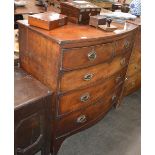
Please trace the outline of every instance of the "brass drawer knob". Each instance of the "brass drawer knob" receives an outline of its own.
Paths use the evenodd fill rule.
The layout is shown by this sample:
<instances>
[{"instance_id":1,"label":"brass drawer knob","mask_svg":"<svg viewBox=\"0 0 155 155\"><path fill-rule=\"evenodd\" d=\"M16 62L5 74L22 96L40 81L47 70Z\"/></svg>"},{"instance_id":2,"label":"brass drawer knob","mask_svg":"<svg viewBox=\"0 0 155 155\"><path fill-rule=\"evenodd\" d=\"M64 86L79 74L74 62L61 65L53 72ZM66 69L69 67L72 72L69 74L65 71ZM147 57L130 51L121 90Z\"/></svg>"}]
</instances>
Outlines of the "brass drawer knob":
<instances>
[{"instance_id":1,"label":"brass drawer knob","mask_svg":"<svg viewBox=\"0 0 155 155\"><path fill-rule=\"evenodd\" d=\"M122 58L120 62L121 66L125 66L126 64L126 59L124 57L123 60Z\"/></svg>"},{"instance_id":2,"label":"brass drawer knob","mask_svg":"<svg viewBox=\"0 0 155 155\"><path fill-rule=\"evenodd\" d=\"M88 53L88 58L91 62L92 61L96 59L96 53L93 49L92 51Z\"/></svg>"},{"instance_id":3,"label":"brass drawer knob","mask_svg":"<svg viewBox=\"0 0 155 155\"><path fill-rule=\"evenodd\" d=\"M82 115L77 118L77 123L83 123L87 121L86 116L84 115Z\"/></svg>"},{"instance_id":4,"label":"brass drawer knob","mask_svg":"<svg viewBox=\"0 0 155 155\"><path fill-rule=\"evenodd\" d=\"M127 48L125 49L129 48L130 43L129 42L127 39L124 44L124 48Z\"/></svg>"},{"instance_id":5,"label":"brass drawer knob","mask_svg":"<svg viewBox=\"0 0 155 155\"><path fill-rule=\"evenodd\" d=\"M84 76L84 80L87 81L91 80L93 76L93 74L89 73Z\"/></svg>"},{"instance_id":6,"label":"brass drawer knob","mask_svg":"<svg viewBox=\"0 0 155 155\"><path fill-rule=\"evenodd\" d=\"M83 102L87 102L89 100L90 96L90 95L91 94L87 93L85 94L80 97L80 101Z\"/></svg>"}]
</instances>

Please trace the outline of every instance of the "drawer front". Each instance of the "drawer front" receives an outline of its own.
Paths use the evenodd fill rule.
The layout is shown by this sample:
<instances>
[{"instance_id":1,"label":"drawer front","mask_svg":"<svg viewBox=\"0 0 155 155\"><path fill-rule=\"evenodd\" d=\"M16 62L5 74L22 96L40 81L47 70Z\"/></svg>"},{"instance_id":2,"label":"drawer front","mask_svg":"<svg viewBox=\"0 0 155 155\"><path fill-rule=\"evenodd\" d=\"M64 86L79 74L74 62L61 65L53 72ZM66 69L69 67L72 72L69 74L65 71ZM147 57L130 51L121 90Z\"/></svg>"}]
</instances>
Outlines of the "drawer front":
<instances>
[{"instance_id":1,"label":"drawer front","mask_svg":"<svg viewBox=\"0 0 155 155\"><path fill-rule=\"evenodd\" d=\"M128 65L129 60L130 56L130 53L123 55L114 58L113 61L104 63L91 67L90 67L83 69L73 71L64 73L61 78L60 83L60 90L63 91L67 91L79 88L80 87L86 86L94 83L98 81L103 80L106 78L111 76L112 75L113 75Z\"/></svg>"},{"instance_id":2,"label":"drawer front","mask_svg":"<svg viewBox=\"0 0 155 155\"><path fill-rule=\"evenodd\" d=\"M128 77L133 75L141 70L141 65L137 63L130 63L128 66L127 77L128 75Z\"/></svg>"},{"instance_id":3,"label":"drawer front","mask_svg":"<svg viewBox=\"0 0 155 155\"><path fill-rule=\"evenodd\" d=\"M93 105L89 106L88 108L84 109L79 112L76 112L68 116L64 117L59 120L57 120L57 137L59 137L68 134L77 130L87 125L92 121L96 119L100 116L107 112L112 106L112 93L106 95L105 98L103 96L102 100Z\"/></svg>"},{"instance_id":4,"label":"drawer front","mask_svg":"<svg viewBox=\"0 0 155 155\"><path fill-rule=\"evenodd\" d=\"M136 62L137 63L141 63L141 54L142 53L138 52L133 51L131 56L130 61L131 63L135 63Z\"/></svg>"},{"instance_id":5,"label":"drawer front","mask_svg":"<svg viewBox=\"0 0 155 155\"><path fill-rule=\"evenodd\" d=\"M126 68L120 71L120 72L109 78L103 82L99 82L98 84L91 86L88 87L83 89L76 90L70 93L66 93L59 96L59 108L58 115L63 115L72 112L76 110L81 109L89 105L89 104L93 104L97 102L100 99L108 92L112 92L113 89L114 91L115 86L120 85L120 83L123 83L126 72Z\"/></svg>"},{"instance_id":6,"label":"drawer front","mask_svg":"<svg viewBox=\"0 0 155 155\"><path fill-rule=\"evenodd\" d=\"M128 35L128 36L118 40L115 42L115 54L118 55L124 53L130 52L130 49L131 51L133 46L134 40L133 34L131 35L132 34Z\"/></svg>"},{"instance_id":7,"label":"drawer front","mask_svg":"<svg viewBox=\"0 0 155 155\"><path fill-rule=\"evenodd\" d=\"M67 49L63 49L63 56L62 65L62 69L66 70L70 70L80 68L89 66L101 63L109 59L112 59L114 52L114 44L112 43L106 43L108 44L97 45L99 46L87 47L79 48Z\"/></svg>"},{"instance_id":8,"label":"drawer front","mask_svg":"<svg viewBox=\"0 0 155 155\"><path fill-rule=\"evenodd\" d=\"M129 78L125 81L124 90L124 95L127 95L135 91L139 88L140 88L141 84L141 72L140 71L134 75L130 77L127 77Z\"/></svg>"}]
</instances>

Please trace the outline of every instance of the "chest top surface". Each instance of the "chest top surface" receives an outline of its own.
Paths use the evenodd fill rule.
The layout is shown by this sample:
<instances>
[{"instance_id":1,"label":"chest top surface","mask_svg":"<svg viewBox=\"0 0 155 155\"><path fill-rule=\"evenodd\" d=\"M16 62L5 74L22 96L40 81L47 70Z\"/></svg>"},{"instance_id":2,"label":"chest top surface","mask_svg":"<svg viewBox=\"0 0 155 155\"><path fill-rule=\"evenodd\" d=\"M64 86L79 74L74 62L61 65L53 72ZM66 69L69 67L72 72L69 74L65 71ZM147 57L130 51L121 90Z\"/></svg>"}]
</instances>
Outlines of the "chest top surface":
<instances>
[{"instance_id":1,"label":"chest top surface","mask_svg":"<svg viewBox=\"0 0 155 155\"><path fill-rule=\"evenodd\" d=\"M14 70L14 107L15 109L25 105L31 102L38 100L43 97L50 95L51 93L47 87L42 84L20 68L19 67L15 67Z\"/></svg>"},{"instance_id":2,"label":"chest top surface","mask_svg":"<svg viewBox=\"0 0 155 155\"><path fill-rule=\"evenodd\" d=\"M133 20L129 20L127 21L133 24L138 25L140 28L141 26L141 17L140 17L136 18L136 19L132 21Z\"/></svg>"},{"instance_id":3,"label":"chest top surface","mask_svg":"<svg viewBox=\"0 0 155 155\"><path fill-rule=\"evenodd\" d=\"M29 25L27 20L20 20L22 21L18 21L19 25L23 25L28 28L38 33L42 34L42 35L51 39L58 43L63 45L66 44L78 43L82 43L85 41L89 42L105 40L114 37L118 37L123 34L129 33L130 31L135 30L138 26L134 24L128 22L121 24L117 23L113 23L111 24L117 26L117 30L116 30L113 32L105 32L105 31L98 28L98 29L94 27L87 25L79 25L71 23L69 23L66 25L49 31L35 27Z\"/></svg>"}]
</instances>

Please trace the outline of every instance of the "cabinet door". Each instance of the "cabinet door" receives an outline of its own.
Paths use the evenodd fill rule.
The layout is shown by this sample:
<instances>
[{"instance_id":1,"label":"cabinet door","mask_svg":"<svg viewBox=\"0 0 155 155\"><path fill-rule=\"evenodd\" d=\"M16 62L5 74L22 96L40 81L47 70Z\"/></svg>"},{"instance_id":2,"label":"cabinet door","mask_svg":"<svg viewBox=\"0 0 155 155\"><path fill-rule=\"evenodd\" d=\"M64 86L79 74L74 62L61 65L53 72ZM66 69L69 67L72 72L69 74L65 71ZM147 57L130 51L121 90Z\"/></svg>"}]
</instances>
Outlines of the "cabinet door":
<instances>
[{"instance_id":1,"label":"cabinet door","mask_svg":"<svg viewBox=\"0 0 155 155\"><path fill-rule=\"evenodd\" d=\"M41 100L36 102L32 102L29 104L25 106L18 108L20 109L15 109L14 114L15 115L14 119L15 124L14 135L15 142L14 140L15 146L15 155L32 155L37 152L41 150L43 152L49 152L49 138L50 132L49 123L50 125L49 119L47 116L48 111L46 109L46 100L44 99Z\"/></svg>"}]
</instances>

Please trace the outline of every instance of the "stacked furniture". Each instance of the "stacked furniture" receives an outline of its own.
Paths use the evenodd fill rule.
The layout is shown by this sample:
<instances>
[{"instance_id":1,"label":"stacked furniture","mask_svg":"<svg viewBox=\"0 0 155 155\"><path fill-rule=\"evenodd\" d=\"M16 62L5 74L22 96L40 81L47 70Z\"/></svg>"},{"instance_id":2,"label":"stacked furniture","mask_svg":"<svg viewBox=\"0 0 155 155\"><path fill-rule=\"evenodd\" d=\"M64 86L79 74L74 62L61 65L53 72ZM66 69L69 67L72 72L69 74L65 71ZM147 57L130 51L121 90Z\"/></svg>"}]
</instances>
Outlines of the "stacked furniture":
<instances>
[{"instance_id":1,"label":"stacked furniture","mask_svg":"<svg viewBox=\"0 0 155 155\"><path fill-rule=\"evenodd\" d=\"M114 32L104 32L104 31L90 26L79 25L70 23L62 27L48 31L28 25L28 21L24 20L19 22L19 31L20 65L25 70L54 91L53 99L51 101L51 114L52 119L51 124L51 130L52 134L51 139L51 152L53 155L57 154L58 150L65 138L91 126L104 117L107 112L114 106L120 105L123 87L130 57L133 47L135 34L137 31L137 25L127 22L124 28L124 24L112 23L119 28Z\"/></svg>"},{"instance_id":2,"label":"stacked furniture","mask_svg":"<svg viewBox=\"0 0 155 155\"><path fill-rule=\"evenodd\" d=\"M51 125L50 126L51 118L51 107L52 93L49 89L20 68L15 66L14 71L14 81L15 83L14 94L14 140L15 138L14 144L15 146L14 151L14 155L32 155L37 152L41 151L41 155L49 155L50 151L50 147Z\"/></svg>"},{"instance_id":3,"label":"stacked furniture","mask_svg":"<svg viewBox=\"0 0 155 155\"><path fill-rule=\"evenodd\" d=\"M141 20L142 19L138 18L134 21L129 21L129 22L134 24L138 26L138 30L136 34L135 35L135 40L133 49L132 54L130 58L130 62L128 67L127 76L126 74L126 79L124 87L123 95L125 96L130 94L131 93L132 93L141 87Z\"/></svg>"}]
</instances>

